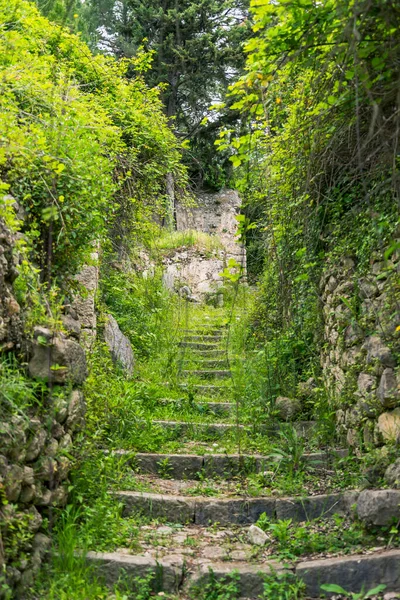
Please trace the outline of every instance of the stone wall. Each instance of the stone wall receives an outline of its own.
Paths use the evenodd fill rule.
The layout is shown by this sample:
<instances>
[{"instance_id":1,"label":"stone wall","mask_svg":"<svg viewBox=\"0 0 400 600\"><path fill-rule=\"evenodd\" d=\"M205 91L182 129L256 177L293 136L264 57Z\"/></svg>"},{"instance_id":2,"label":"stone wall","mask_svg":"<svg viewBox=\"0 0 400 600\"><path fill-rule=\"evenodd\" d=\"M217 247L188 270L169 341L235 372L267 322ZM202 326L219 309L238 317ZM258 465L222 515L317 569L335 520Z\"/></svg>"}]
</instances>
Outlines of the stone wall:
<instances>
[{"instance_id":1,"label":"stone wall","mask_svg":"<svg viewBox=\"0 0 400 600\"><path fill-rule=\"evenodd\" d=\"M0 392L0 597L25 598L24 589L30 585L50 544L50 540L43 526L44 517L51 517L51 508L66 505L68 476L71 466L71 455L74 437L83 425L85 407L83 395L79 388L84 381L87 373L85 352L79 343L81 324L75 313L67 311L63 318L65 325L64 332L55 332L43 327L35 327L33 339L27 339L23 332L23 316L27 307L19 305L13 293L13 283L18 274L18 256L15 251L16 235L11 233L0 219L0 350L3 357L8 356L16 368L16 359L29 360L29 370L19 368L28 388L31 382L42 380L37 402L22 402L22 408L12 405L2 393L7 377L5 369L0 362L0 378L3 382Z\"/></svg>"},{"instance_id":2,"label":"stone wall","mask_svg":"<svg viewBox=\"0 0 400 600\"><path fill-rule=\"evenodd\" d=\"M326 386L336 408L338 431L351 447L370 448L392 442L400 442L400 385L399 367L400 333L397 329L400 324L400 290L399 286L400 256L397 250L388 260L384 260L385 249L371 257L369 270L361 276L353 258L343 258L338 264L329 266L321 281L321 289L325 329L325 344L320 357Z\"/></svg>"},{"instance_id":3,"label":"stone wall","mask_svg":"<svg viewBox=\"0 0 400 600\"><path fill-rule=\"evenodd\" d=\"M200 299L209 293L214 292L224 283L220 275L231 258L246 268L246 257L245 250L237 241L238 221L234 218L240 213L241 200L237 192L233 190L223 190L215 194L199 193L196 198L197 202L196 206L190 208L179 205L176 208L177 231L194 230L202 232L215 237L221 242L221 248L210 252L201 249L187 248L178 251L164 260L165 269L164 282L167 288L172 290L184 286L188 286L194 298Z\"/></svg>"}]
</instances>

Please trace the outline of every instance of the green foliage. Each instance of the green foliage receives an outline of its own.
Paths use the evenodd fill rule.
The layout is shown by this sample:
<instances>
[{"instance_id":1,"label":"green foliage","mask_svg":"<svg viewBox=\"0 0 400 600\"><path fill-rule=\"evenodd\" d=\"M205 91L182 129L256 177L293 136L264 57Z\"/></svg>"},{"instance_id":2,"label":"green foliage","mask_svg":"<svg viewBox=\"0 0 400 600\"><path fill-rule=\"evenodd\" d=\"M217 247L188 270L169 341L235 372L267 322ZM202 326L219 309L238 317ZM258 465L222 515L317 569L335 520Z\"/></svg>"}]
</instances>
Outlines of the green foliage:
<instances>
[{"instance_id":1,"label":"green foliage","mask_svg":"<svg viewBox=\"0 0 400 600\"><path fill-rule=\"evenodd\" d=\"M10 358L1 358L0 363L0 378L1 382L0 397L0 415L7 420L13 415L26 416L28 409L42 406L47 396L47 388L42 382L36 382L29 378L23 368L19 365L15 359L11 356Z\"/></svg>"},{"instance_id":2,"label":"green foliage","mask_svg":"<svg viewBox=\"0 0 400 600\"><path fill-rule=\"evenodd\" d=\"M305 596L305 584L300 580L299 580L289 573L273 573L273 572L265 577L263 595L260 597L266 600L272 599L277 600L302 600Z\"/></svg>"},{"instance_id":3,"label":"green foliage","mask_svg":"<svg viewBox=\"0 0 400 600\"><path fill-rule=\"evenodd\" d=\"M398 12L392 3L371 4L365 1L326 0L315 5L307 1L255 1L251 5L254 22L253 35L247 45L246 73L231 86L232 109L248 117L247 130L239 133L231 128L221 131L217 146L223 152L229 152L236 171L236 183L245 201L245 214L257 226L247 236L249 277L260 280L257 305L253 315L254 329L266 352L272 398L279 393L292 394L299 382L319 374L317 366L322 341L321 308L319 281L324 267L344 256L354 257L359 273L367 268L373 250L381 251L390 241L398 221L398 165L397 154L398 132L394 124L398 114L397 94L400 20Z\"/></svg>"},{"instance_id":4,"label":"green foliage","mask_svg":"<svg viewBox=\"0 0 400 600\"><path fill-rule=\"evenodd\" d=\"M91 55L86 45L68 31L50 23L28 1L0 2L0 20L3 24L0 45L1 98L0 111L0 175L10 192L26 211L24 230L32 247L43 279L50 281L55 275L60 281L75 273L90 252L92 243L105 237L106 225L114 231L116 237L149 207L153 210L162 211L165 173L173 171L180 180L178 145L163 115L158 90L148 90L139 72L146 60L142 52L134 59L117 63L109 58ZM129 82L125 76L129 68L137 74Z\"/></svg>"},{"instance_id":5,"label":"green foliage","mask_svg":"<svg viewBox=\"0 0 400 600\"><path fill-rule=\"evenodd\" d=\"M359 593L354 593L348 592L338 585L332 584L326 584L321 586L321 590L332 593L341 594L352 600L365 600L369 598L373 597L379 594L385 590L387 586L385 585L379 585L374 588L367 591L362 591Z\"/></svg>"},{"instance_id":6,"label":"green foliage","mask_svg":"<svg viewBox=\"0 0 400 600\"><path fill-rule=\"evenodd\" d=\"M369 546L373 547L378 542L377 538L382 535L383 531L368 531L362 523L346 519L337 515L328 520L321 519L316 521L309 521L303 524L293 523L291 519L272 522L264 513L256 524L272 537L273 549L273 554L284 560L294 560L300 556L324 553L350 553Z\"/></svg>"},{"instance_id":7,"label":"green foliage","mask_svg":"<svg viewBox=\"0 0 400 600\"><path fill-rule=\"evenodd\" d=\"M225 577L217 578L212 569L210 567L208 581L202 589L195 587L191 590L191 598L205 600L237 600L240 596L240 589L239 585L240 581L240 575L235 571Z\"/></svg>"}]
</instances>

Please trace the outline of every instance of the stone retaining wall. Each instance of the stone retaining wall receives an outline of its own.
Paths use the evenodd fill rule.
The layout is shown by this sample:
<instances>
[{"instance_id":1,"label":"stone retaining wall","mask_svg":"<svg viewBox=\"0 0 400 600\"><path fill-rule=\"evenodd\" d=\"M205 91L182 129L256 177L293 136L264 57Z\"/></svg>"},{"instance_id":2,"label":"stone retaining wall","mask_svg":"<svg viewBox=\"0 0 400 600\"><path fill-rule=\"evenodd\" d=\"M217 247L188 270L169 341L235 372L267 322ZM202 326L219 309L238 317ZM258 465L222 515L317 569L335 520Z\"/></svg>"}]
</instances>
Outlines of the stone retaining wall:
<instances>
[{"instance_id":1,"label":"stone retaining wall","mask_svg":"<svg viewBox=\"0 0 400 600\"><path fill-rule=\"evenodd\" d=\"M18 303L13 292L13 283L18 275L18 255L15 250L15 243L19 234L13 234L0 218L0 352L17 369L17 358L20 362L19 372L28 389L32 380L43 380L42 387L37 396L37 402L26 402L21 398L21 407L2 394L4 387L0 386L0 597L25 598L24 591L31 583L51 542L43 526L44 518L52 518L52 508L65 505L67 498L67 487L74 437L82 427L85 407L83 395L79 388L85 380L87 373L85 352L79 343L81 324L71 306L63 317L64 331L54 332L42 327L35 327L33 339L27 338L23 331L23 317L27 307ZM7 376L0 362L0 378L5 386ZM24 369L21 362L29 360L29 370Z\"/></svg>"},{"instance_id":2,"label":"stone retaining wall","mask_svg":"<svg viewBox=\"0 0 400 600\"><path fill-rule=\"evenodd\" d=\"M321 290L325 328L325 343L321 355L321 362L326 386L336 408L338 429L350 446L369 448L400 440L400 416L399 365L400 333L397 329L400 324L400 257L398 249L385 261L385 248L373 255L367 272L361 275L353 258L343 258L340 263L327 268L321 281Z\"/></svg>"},{"instance_id":3,"label":"stone retaining wall","mask_svg":"<svg viewBox=\"0 0 400 600\"><path fill-rule=\"evenodd\" d=\"M197 195L197 206L189 208L178 204L176 208L177 231L194 230L213 236L221 242L221 249L208 252L192 248L187 248L179 250L164 260L164 285L171 290L176 290L184 286L188 286L194 299L200 300L210 293L215 292L224 284L220 274L228 265L231 258L246 269L246 256L245 249L237 241L238 222L235 217L240 213L241 201L238 193L233 190L223 190L215 194L201 193Z\"/></svg>"}]
</instances>

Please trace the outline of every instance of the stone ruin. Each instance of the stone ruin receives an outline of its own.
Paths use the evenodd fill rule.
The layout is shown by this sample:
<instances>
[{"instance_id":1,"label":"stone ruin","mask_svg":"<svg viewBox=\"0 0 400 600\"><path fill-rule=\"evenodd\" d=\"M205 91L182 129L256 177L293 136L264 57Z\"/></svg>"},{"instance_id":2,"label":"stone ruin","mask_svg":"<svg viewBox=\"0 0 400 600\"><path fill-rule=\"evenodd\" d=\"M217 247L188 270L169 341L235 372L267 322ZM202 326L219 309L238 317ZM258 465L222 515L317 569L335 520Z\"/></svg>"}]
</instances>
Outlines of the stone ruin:
<instances>
[{"instance_id":1,"label":"stone ruin","mask_svg":"<svg viewBox=\"0 0 400 600\"><path fill-rule=\"evenodd\" d=\"M176 223L178 231L186 231L193 230L205 233L215 238L220 242L221 248L208 252L204 249L193 247L182 248L175 251L173 255L164 258L164 284L170 290L178 291L183 288L190 288L183 295L194 301L204 299L208 294L217 293L223 284L222 272L228 265L230 259L234 260L246 269L246 250L238 241L237 235L238 229L238 223L235 217L240 213L241 201L238 192L231 190L223 190L217 193L199 193L196 197L197 204L193 207L188 207L178 204L176 208Z\"/></svg>"}]
</instances>

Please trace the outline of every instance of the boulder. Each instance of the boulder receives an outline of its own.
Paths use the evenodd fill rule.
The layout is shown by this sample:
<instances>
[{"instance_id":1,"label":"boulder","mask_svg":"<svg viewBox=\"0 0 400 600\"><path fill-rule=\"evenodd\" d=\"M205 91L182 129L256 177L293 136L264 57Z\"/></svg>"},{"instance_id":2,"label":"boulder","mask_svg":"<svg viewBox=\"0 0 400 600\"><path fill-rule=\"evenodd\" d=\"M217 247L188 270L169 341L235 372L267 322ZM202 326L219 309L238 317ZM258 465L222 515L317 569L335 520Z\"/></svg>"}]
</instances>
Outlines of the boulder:
<instances>
[{"instance_id":1,"label":"boulder","mask_svg":"<svg viewBox=\"0 0 400 600\"><path fill-rule=\"evenodd\" d=\"M107 315L107 322L105 328L105 340L110 350L114 362L120 364L126 373L130 376L133 374L134 366L134 356L131 344L127 337L122 333L115 318L111 315Z\"/></svg>"},{"instance_id":2,"label":"boulder","mask_svg":"<svg viewBox=\"0 0 400 600\"><path fill-rule=\"evenodd\" d=\"M301 404L298 400L285 397L277 397L275 404L275 407L281 419L288 421L293 420L301 411Z\"/></svg>"},{"instance_id":3,"label":"boulder","mask_svg":"<svg viewBox=\"0 0 400 600\"><path fill-rule=\"evenodd\" d=\"M82 392L78 390L75 390L71 392L68 405L68 416L66 422L66 427L69 431L73 432L83 427L84 422L85 410L86 409L84 399Z\"/></svg>"},{"instance_id":4,"label":"boulder","mask_svg":"<svg viewBox=\"0 0 400 600\"><path fill-rule=\"evenodd\" d=\"M395 462L388 467L385 472L385 479L387 483L391 486L396 489L400 489L400 457Z\"/></svg>"},{"instance_id":5,"label":"boulder","mask_svg":"<svg viewBox=\"0 0 400 600\"><path fill-rule=\"evenodd\" d=\"M369 395L377 386L377 381L376 377L366 373L360 373L359 375L357 384L359 393L363 396Z\"/></svg>"},{"instance_id":6,"label":"boulder","mask_svg":"<svg viewBox=\"0 0 400 600\"><path fill-rule=\"evenodd\" d=\"M386 367L391 367L393 368L396 364L396 360L388 347L383 343L382 339L378 336L372 336L367 338L362 348L367 351L367 362L371 363L377 360Z\"/></svg>"},{"instance_id":7,"label":"boulder","mask_svg":"<svg viewBox=\"0 0 400 600\"><path fill-rule=\"evenodd\" d=\"M398 383L396 378L395 371L390 368L386 368L382 374L377 392L378 397L381 403L384 408L392 408L396 406L400 399L400 395Z\"/></svg>"},{"instance_id":8,"label":"boulder","mask_svg":"<svg viewBox=\"0 0 400 600\"><path fill-rule=\"evenodd\" d=\"M384 441L391 442L396 442L400 440L400 407L391 412L386 412L380 415L378 419L377 427L377 431L383 439Z\"/></svg>"},{"instance_id":9,"label":"boulder","mask_svg":"<svg viewBox=\"0 0 400 600\"><path fill-rule=\"evenodd\" d=\"M62 316L61 320L64 328L69 336L75 338L79 340L81 332L81 325L79 320L73 318L70 313Z\"/></svg>"},{"instance_id":10,"label":"boulder","mask_svg":"<svg viewBox=\"0 0 400 600\"><path fill-rule=\"evenodd\" d=\"M260 546L264 546L268 540L269 539L266 533L256 525L251 525L248 531L248 538L249 542L253 545Z\"/></svg>"},{"instance_id":11,"label":"boulder","mask_svg":"<svg viewBox=\"0 0 400 600\"><path fill-rule=\"evenodd\" d=\"M400 518L400 491L394 490L364 490L359 495L357 503L357 514L359 518L369 524L380 526L390 525L393 521Z\"/></svg>"},{"instance_id":12,"label":"boulder","mask_svg":"<svg viewBox=\"0 0 400 600\"><path fill-rule=\"evenodd\" d=\"M29 371L32 378L62 384L70 382L76 385L82 385L87 376L87 369L86 356L84 350L77 342L59 337L54 337L46 344L41 342L39 337L33 345L33 355L29 365Z\"/></svg>"}]
</instances>

